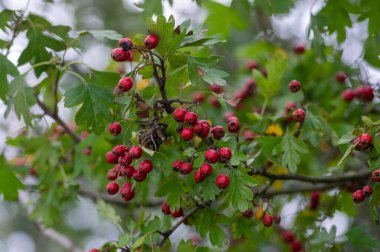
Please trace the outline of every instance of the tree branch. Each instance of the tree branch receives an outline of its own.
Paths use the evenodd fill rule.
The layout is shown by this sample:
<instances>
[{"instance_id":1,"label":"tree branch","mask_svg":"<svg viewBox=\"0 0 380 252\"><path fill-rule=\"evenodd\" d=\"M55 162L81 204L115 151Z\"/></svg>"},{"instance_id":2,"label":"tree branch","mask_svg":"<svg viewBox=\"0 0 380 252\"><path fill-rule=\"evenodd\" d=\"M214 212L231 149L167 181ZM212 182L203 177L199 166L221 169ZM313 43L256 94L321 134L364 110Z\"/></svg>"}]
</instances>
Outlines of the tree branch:
<instances>
[{"instance_id":1,"label":"tree branch","mask_svg":"<svg viewBox=\"0 0 380 252\"><path fill-rule=\"evenodd\" d=\"M346 182L337 182L339 183L329 184L325 184L309 185L311 184L305 185L295 185L285 189L279 190L269 190L265 193L265 197L267 197L267 198L276 196L281 195L286 195L300 193L316 191L323 191L333 189L343 185Z\"/></svg>"}]
</instances>

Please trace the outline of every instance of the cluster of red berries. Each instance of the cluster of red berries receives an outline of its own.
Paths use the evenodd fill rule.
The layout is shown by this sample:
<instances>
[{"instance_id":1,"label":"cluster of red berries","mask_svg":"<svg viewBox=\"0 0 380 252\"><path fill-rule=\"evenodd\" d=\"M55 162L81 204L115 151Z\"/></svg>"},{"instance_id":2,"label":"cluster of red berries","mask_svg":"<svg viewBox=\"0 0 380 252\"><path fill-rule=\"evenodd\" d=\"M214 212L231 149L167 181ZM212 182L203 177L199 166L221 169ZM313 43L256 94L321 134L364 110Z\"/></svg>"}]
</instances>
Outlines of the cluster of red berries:
<instances>
[{"instance_id":1,"label":"cluster of red berries","mask_svg":"<svg viewBox=\"0 0 380 252\"><path fill-rule=\"evenodd\" d=\"M350 89L343 90L342 97L346 102L351 102L355 98L359 99L360 101L367 102L371 102L374 98L374 91L370 85L363 85L365 86L360 86L355 88L354 90Z\"/></svg>"},{"instance_id":2,"label":"cluster of red berries","mask_svg":"<svg viewBox=\"0 0 380 252\"><path fill-rule=\"evenodd\" d=\"M278 225L279 223L280 225L281 220L281 216L278 214L272 215L274 216L270 215L267 214L263 216L262 221L262 222L265 227L269 227L272 226L273 222Z\"/></svg>"},{"instance_id":3,"label":"cluster of red berries","mask_svg":"<svg viewBox=\"0 0 380 252\"><path fill-rule=\"evenodd\" d=\"M368 198L372 195L373 191L372 187L371 187L367 185L360 190L356 190L352 195L353 202L356 204L358 204L364 201L366 197L367 198ZM380 169L376 170L375 169L372 173L371 179L370 183L372 181L376 182L380 182Z\"/></svg>"},{"instance_id":4,"label":"cluster of red berries","mask_svg":"<svg viewBox=\"0 0 380 252\"><path fill-rule=\"evenodd\" d=\"M149 160L144 160L138 164L138 168L137 169L132 165L133 161L136 161L140 159L143 153L141 146L136 146L128 147L124 145L117 145L110 151L106 153L106 159L108 163L113 164L117 164L107 172L107 178L112 181L108 183L106 188L109 194L114 195L119 192L119 185L116 181L119 177L131 179L132 178L137 182L141 182L145 180L147 176L153 169L153 163ZM129 201L134 198L135 191L131 182L129 181L124 183L120 189L120 192L124 200ZM120 134L121 130L120 124L116 123L111 123L109 127L109 132L114 135Z\"/></svg>"},{"instance_id":5,"label":"cluster of red berries","mask_svg":"<svg viewBox=\"0 0 380 252\"><path fill-rule=\"evenodd\" d=\"M295 236L293 232L286 230L284 232L283 230L282 236L285 242L289 244L293 252L299 252L303 251L302 248L301 242L295 239Z\"/></svg>"},{"instance_id":6,"label":"cluster of red berries","mask_svg":"<svg viewBox=\"0 0 380 252\"><path fill-rule=\"evenodd\" d=\"M353 143L355 147L356 150L362 151L367 149L371 147L372 143L372 139L371 135L367 133L363 133L358 137L354 139Z\"/></svg>"},{"instance_id":7,"label":"cluster of red berries","mask_svg":"<svg viewBox=\"0 0 380 252\"><path fill-rule=\"evenodd\" d=\"M290 101L286 104L285 109L284 116L286 121L289 122L293 120L296 122L303 122L306 116L306 114L305 110L301 108L297 108L297 105L293 102Z\"/></svg>"}]
</instances>

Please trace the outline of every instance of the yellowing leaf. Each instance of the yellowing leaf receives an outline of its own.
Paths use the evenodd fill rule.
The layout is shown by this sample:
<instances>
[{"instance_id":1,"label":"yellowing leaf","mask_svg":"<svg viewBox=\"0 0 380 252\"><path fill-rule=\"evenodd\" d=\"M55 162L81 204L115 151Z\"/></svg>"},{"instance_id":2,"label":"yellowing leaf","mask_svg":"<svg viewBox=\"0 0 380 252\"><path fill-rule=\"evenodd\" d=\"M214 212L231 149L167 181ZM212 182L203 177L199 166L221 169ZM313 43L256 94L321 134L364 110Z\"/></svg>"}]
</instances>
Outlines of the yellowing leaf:
<instances>
[{"instance_id":1,"label":"yellowing leaf","mask_svg":"<svg viewBox=\"0 0 380 252\"><path fill-rule=\"evenodd\" d=\"M258 220L262 218L264 214L264 210L262 204L256 212L255 215L256 220Z\"/></svg>"},{"instance_id":2,"label":"yellowing leaf","mask_svg":"<svg viewBox=\"0 0 380 252\"><path fill-rule=\"evenodd\" d=\"M141 80L137 81L136 85L136 89L139 91L140 91L144 90L148 85L149 87L149 80Z\"/></svg>"},{"instance_id":3,"label":"yellowing leaf","mask_svg":"<svg viewBox=\"0 0 380 252\"><path fill-rule=\"evenodd\" d=\"M283 131L279 124L270 124L267 128L266 130L266 134L270 135L281 136L283 135Z\"/></svg>"}]
</instances>

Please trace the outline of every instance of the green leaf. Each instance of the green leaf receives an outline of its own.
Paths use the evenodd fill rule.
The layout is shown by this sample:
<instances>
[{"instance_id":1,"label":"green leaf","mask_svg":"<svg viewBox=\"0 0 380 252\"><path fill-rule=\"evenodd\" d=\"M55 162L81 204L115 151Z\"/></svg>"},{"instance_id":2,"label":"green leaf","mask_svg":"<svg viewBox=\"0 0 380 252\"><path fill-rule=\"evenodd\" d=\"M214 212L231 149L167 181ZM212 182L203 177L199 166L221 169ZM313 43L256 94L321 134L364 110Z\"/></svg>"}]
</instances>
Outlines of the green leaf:
<instances>
[{"instance_id":1,"label":"green leaf","mask_svg":"<svg viewBox=\"0 0 380 252\"><path fill-rule=\"evenodd\" d=\"M221 61L223 58L219 56L213 56L206 58L187 56L188 65L188 69L190 81L194 84L200 83L201 78L206 82L213 84L215 83L223 86L227 83L221 78L227 77L229 74L223 71L211 68Z\"/></svg>"},{"instance_id":2,"label":"green leaf","mask_svg":"<svg viewBox=\"0 0 380 252\"><path fill-rule=\"evenodd\" d=\"M209 237L211 242L214 246L223 247L227 242L227 236L225 232L217 225L214 225L212 229L211 229L209 233Z\"/></svg>"},{"instance_id":3,"label":"green leaf","mask_svg":"<svg viewBox=\"0 0 380 252\"><path fill-rule=\"evenodd\" d=\"M4 101L6 100L6 96L8 92L9 88L8 79L8 75L10 75L14 77L19 75L19 73L17 69L13 64L13 63L8 60L6 56L0 54L0 98Z\"/></svg>"},{"instance_id":4,"label":"green leaf","mask_svg":"<svg viewBox=\"0 0 380 252\"><path fill-rule=\"evenodd\" d=\"M322 228L314 233L312 238L310 239L310 243L313 244L322 244L331 242L335 240L336 236L336 230L337 230L335 225L333 225L328 233L325 228Z\"/></svg>"},{"instance_id":5,"label":"green leaf","mask_svg":"<svg viewBox=\"0 0 380 252\"><path fill-rule=\"evenodd\" d=\"M11 27L10 24L15 14L15 12L9 9L5 9L0 12L0 28L3 32L7 32L7 29Z\"/></svg>"},{"instance_id":6,"label":"green leaf","mask_svg":"<svg viewBox=\"0 0 380 252\"><path fill-rule=\"evenodd\" d=\"M101 200L97 200L96 205L96 207L99 213L99 215L106 219L110 221L118 227L121 228L121 224L122 220L120 216L116 213L115 209L109 204L108 204Z\"/></svg>"},{"instance_id":7,"label":"green leaf","mask_svg":"<svg viewBox=\"0 0 380 252\"><path fill-rule=\"evenodd\" d=\"M375 35L369 36L364 45L364 60L365 60L372 65L379 68L380 66L380 57L379 59L380 53L380 49L378 45L380 44L380 31L379 34Z\"/></svg>"},{"instance_id":8,"label":"green leaf","mask_svg":"<svg viewBox=\"0 0 380 252\"><path fill-rule=\"evenodd\" d=\"M360 251L367 251L375 248L379 248L380 247L380 243L375 236L368 232L367 227L362 225L354 227L350 227L348 231L345 235L353 246Z\"/></svg>"},{"instance_id":9,"label":"green leaf","mask_svg":"<svg viewBox=\"0 0 380 252\"><path fill-rule=\"evenodd\" d=\"M305 154L308 153L308 149L307 145L300 140L296 138L287 130L285 135L283 137L281 144L281 149L283 153L282 160L282 166L286 166L290 169L288 170L292 173L295 173L297 170L297 166L300 162L300 158L301 154Z\"/></svg>"},{"instance_id":10,"label":"green leaf","mask_svg":"<svg viewBox=\"0 0 380 252\"><path fill-rule=\"evenodd\" d=\"M158 189L155 195L160 197L168 195L167 196L167 203L170 205L171 209L179 208L180 206L180 197L183 192L183 189L181 180L179 179L178 178L176 173L172 173L172 174L162 180Z\"/></svg>"},{"instance_id":11,"label":"green leaf","mask_svg":"<svg viewBox=\"0 0 380 252\"><path fill-rule=\"evenodd\" d=\"M351 143L352 141L356 136L349 133L350 134L346 134L342 136L339 140L337 144L339 145Z\"/></svg>"},{"instance_id":12,"label":"green leaf","mask_svg":"<svg viewBox=\"0 0 380 252\"><path fill-rule=\"evenodd\" d=\"M345 158L346 160L351 153L352 153L355 148L355 146L354 145L350 145L350 146L346 151L340 160L337 165L338 166L342 165L345 160Z\"/></svg>"},{"instance_id":13,"label":"green leaf","mask_svg":"<svg viewBox=\"0 0 380 252\"><path fill-rule=\"evenodd\" d=\"M372 218L377 225L379 225L380 223L380 187L377 185L376 184L373 188L373 195L371 195L369 203L370 203L370 210Z\"/></svg>"},{"instance_id":14,"label":"green leaf","mask_svg":"<svg viewBox=\"0 0 380 252\"><path fill-rule=\"evenodd\" d=\"M25 187L23 183L18 179L8 166L7 167L6 161L3 155L1 155L0 158L0 178L2 179L0 185L0 194L2 194L3 195L5 200L9 201L13 201L17 199L18 197L18 190L20 189L24 189Z\"/></svg>"},{"instance_id":15,"label":"green leaf","mask_svg":"<svg viewBox=\"0 0 380 252\"><path fill-rule=\"evenodd\" d=\"M227 197L231 202L233 206L242 212L248 209L249 205L253 198L253 193L252 189L256 184L256 180L252 177L242 172L237 169L231 169L230 176L230 183L227 190Z\"/></svg>"},{"instance_id":16,"label":"green leaf","mask_svg":"<svg viewBox=\"0 0 380 252\"><path fill-rule=\"evenodd\" d=\"M294 4L294 0L257 0L254 4L260 7L265 11L267 15L271 16L272 14L276 14L285 13L289 12L291 8L292 8Z\"/></svg>"},{"instance_id":17,"label":"green leaf","mask_svg":"<svg viewBox=\"0 0 380 252\"><path fill-rule=\"evenodd\" d=\"M91 35L97 40L101 42L103 42L107 39L112 40L118 40L122 38L122 35L113 30L84 30L78 32L79 36Z\"/></svg>"},{"instance_id":18,"label":"green leaf","mask_svg":"<svg viewBox=\"0 0 380 252\"><path fill-rule=\"evenodd\" d=\"M150 17L154 15L154 14L159 15L163 13L162 1L152 0L145 0L142 2L134 2L134 4L138 7L143 9L144 10L143 12L146 17Z\"/></svg>"}]
</instances>

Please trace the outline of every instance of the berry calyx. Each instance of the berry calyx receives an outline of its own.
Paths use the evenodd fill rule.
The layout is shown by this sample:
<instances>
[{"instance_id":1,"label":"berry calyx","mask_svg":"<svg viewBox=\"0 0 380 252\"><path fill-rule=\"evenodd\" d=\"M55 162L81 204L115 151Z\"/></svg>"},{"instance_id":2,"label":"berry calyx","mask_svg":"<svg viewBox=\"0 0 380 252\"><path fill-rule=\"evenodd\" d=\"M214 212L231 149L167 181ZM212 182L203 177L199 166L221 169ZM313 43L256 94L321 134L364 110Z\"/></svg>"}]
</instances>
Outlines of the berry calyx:
<instances>
[{"instance_id":1,"label":"berry calyx","mask_svg":"<svg viewBox=\"0 0 380 252\"><path fill-rule=\"evenodd\" d=\"M214 138L219 139L223 138L225 134L225 131L223 127L221 126L217 126L213 127L213 128L211 132L213 134Z\"/></svg>"},{"instance_id":2,"label":"berry calyx","mask_svg":"<svg viewBox=\"0 0 380 252\"><path fill-rule=\"evenodd\" d=\"M147 49L153 49L157 47L159 40L159 39L156 35L152 34L148 35L144 41L144 44Z\"/></svg>"},{"instance_id":3,"label":"berry calyx","mask_svg":"<svg viewBox=\"0 0 380 252\"><path fill-rule=\"evenodd\" d=\"M206 163L202 164L199 170L202 177L209 176L212 174L212 170L213 170L211 165Z\"/></svg>"},{"instance_id":4,"label":"berry calyx","mask_svg":"<svg viewBox=\"0 0 380 252\"><path fill-rule=\"evenodd\" d=\"M347 77L345 73L342 71L340 71L336 73L336 81L339 83L344 83Z\"/></svg>"},{"instance_id":5,"label":"berry calyx","mask_svg":"<svg viewBox=\"0 0 380 252\"><path fill-rule=\"evenodd\" d=\"M345 90L344 90L342 94L342 98L347 102L351 102L355 97L355 95L354 91L350 90L352 89L347 89Z\"/></svg>"},{"instance_id":6,"label":"berry calyx","mask_svg":"<svg viewBox=\"0 0 380 252\"><path fill-rule=\"evenodd\" d=\"M214 163L218 162L219 158L219 154L216 150L212 149L208 149L205 153L205 160L209 163Z\"/></svg>"},{"instance_id":7,"label":"berry calyx","mask_svg":"<svg viewBox=\"0 0 380 252\"><path fill-rule=\"evenodd\" d=\"M153 167L153 165L151 161L149 160L144 160L139 164L138 169L140 173L142 173L147 174L152 171Z\"/></svg>"},{"instance_id":8,"label":"berry calyx","mask_svg":"<svg viewBox=\"0 0 380 252\"><path fill-rule=\"evenodd\" d=\"M270 227L272 225L273 221L273 219L271 215L264 215L263 219L262 220L263 225L266 227Z\"/></svg>"},{"instance_id":9,"label":"berry calyx","mask_svg":"<svg viewBox=\"0 0 380 252\"><path fill-rule=\"evenodd\" d=\"M373 192L373 191L372 187L368 186L364 186L362 190L365 198L367 198L371 196Z\"/></svg>"},{"instance_id":10,"label":"berry calyx","mask_svg":"<svg viewBox=\"0 0 380 252\"><path fill-rule=\"evenodd\" d=\"M299 91L301 88L301 83L299 81L295 80L291 80L288 85L288 89L292 92L294 93Z\"/></svg>"},{"instance_id":11,"label":"berry calyx","mask_svg":"<svg viewBox=\"0 0 380 252\"><path fill-rule=\"evenodd\" d=\"M228 120L228 122L227 126L230 133L234 133L238 132L240 128L240 124L238 120Z\"/></svg>"},{"instance_id":12,"label":"berry calyx","mask_svg":"<svg viewBox=\"0 0 380 252\"><path fill-rule=\"evenodd\" d=\"M229 178L228 176L224 174L220 174L216 179L216 185L221 189L226 189L229 184Z\"/></svg>"},{"instance_id":13,"label":"berry calyx","mask_svg":"<svg viewBox=\"0 0 380 252\"><path fill-rule=\"evenodd\" d=\"M186 109L182 108L176 108L173 113L173 118L178 122L183 122L184 120L185 114L187 113Z\"/></svg>"},{"instance_id":14,"label":"berry calyx","mask_svg":"<svg viewBox=\"0 0 380 252\"><path fill-rule=\"evenodd\" d=\"M191 125L195 125L197 122L197 114L193 112L187 112L184 117L184 122L187 124Z\"/></svg>"},{"instance_id":15,"label":"berry calyx","mask_svg":"<svg viewBox=\"0 0 380 252\"><path fill-rule=\"evenodd\" d=\"M121 38L118 42L118 46L122 48L124 50L131 50L133 46L133 43L131 39L129 38Z\"/></svg>"},{"instance_id":16,"label":"berry calyx","mask_svg":"<svg viewBox=\"0 0 380 252\"><path fill-rule=\"evenodd\" d=\"M225 162L231 159L232 153L230 149L231 148L225 147L223 147L219 149L219 158L221 162Z\"/></svg>"},{"instance_id":17,"label":"berry calyx","mask_svg":"<svg viewBox=\"0 0 380 252\"><path fill-rule=\"evenodd\" d=\"M126 61L130 58L130 52L121 48L116 48L112 50L111 55L112 59L117 62L121 62Z\"/></svg>"},{"instance_id":18,"label":"berry calyx","mask_svg":"<svg viewBox=\"0 0 380 252\"><path fill-rule=\"evenodd\" d=\"M191 164L186 162L182 163L182 164L179 169L180 173L184 175L191 173L191 172L193 168Z\"/></svg>"},{"instance_id":19,"label":"berry calyx","mask_svg":"<svg viewBox=\"0 0 380 252\"><path fill-rule=\"evenodd\" d=\"M166 201L164 201L161 205L161 210L164 214L165 215L170 215L171 213L170 207Z\"/></svg>"},{"instance_id":20,"label":"berry calyx","mask_svg":"<svg viewBox=\"0 0 380 252\"><path fill-rule=\"evenodd\" d=\"M293 120L297 122L303 122L305 118L305 111L303 109L300 108L296 109L293 113Z\"/></svg>"},{"instance_id":21,"label":"berry calyx","mask_svg":"<svg viewBox=\"0 0 380 252\"><path fill-rule=\"evenodd\" d=\"M128 151L128 148L124 145L118 145L116 146L112 149L112 153L117 156L121 156L125 154L124 153Z\"/></svg>"},{"instance_id":22,"label":"berry calyx","mask_svg":"<svg viewBox=\"0 0 380 252\"><path fill-rule=\"evenodd\" d=\"M122 130L122 128L120 124L121 123L115 122L114 122L110 124L108 128L109 132L113 135L115 136L120 134Z\"/></svg>"},{"instance_id":23,"label":"berry calyx","mask_svg":"<svg viewBox=\"0 0 380 252\"><path fill-rule=\"evenodd\" d=\"M203 181L204 177L204 175L203 177L200 170L197 170L194 174L194 179L196 183L199 183Z\"/></svg>"},{"instance_id":24,"label":"berry calyx","mask_svg":"<svg viewBox=\"0 0 380 252\"><path fill-rule=\"evenodd\" d=\"M172 165L172 169L175 171L179 171L181 166L183 163L183 162L179 160L175 160L177 161L174 161Z\"/></svg>"},{"instance_id":25,"label":"berry calyx","mask_svg":"<svg viewBox=\"0 0 380 252\"><path fill-rule=\"evenodd\" d=\"M356 191L352 194L352 198L354 203L357 204L361 203L364 199L364 197L365 199L364 194L362 190L358 190Z\"/></svg>"},{"instance_id":26,"label":"berry calyx","mask_svg":"<svg viewBox=\"0 0 380 252\"><path fill-rule=\"evenodd\" d=\"M113 182L109 182L106 187L107 192L111 195L112 195L116 194L119 190L119 186L116 182L112 181Z\"/></svg>"},{"instance_id":27,"label":"berry calyx","mask_svg":"<svg viewBox=\"0 0 380 252\"><path fill-rule=\"evenodd\" d=\"M129 91L133 86L133 80L129 77L124 77L120 79L117 86L117 89L119 93L123 93Z\"/></svg>"},{"instance_id":28,"label":"berry calyx","mask_svg":"<svg viewBox=\"0 0 380 252\"><path fill-rule=\"evenodd\" d=\"M129 151L129 153L133 160L134 159L139 159L142 155L142 148L139 146L132 146Z\"/></svg>"},{"instance_id":29,"label":"berry calyx","mask_svg":"<svg viewBox=\"0 0 380 252\"><path fill-rule=\"evenodd\" d=\"M193 137L193 133L192 129L188 128L183 128L180 135L182 140L187 141L191 140Z\"/></svg>"},{"instance_id":30,"label":"berry calyx","mask_svg":"<svg viewBox=\"0 0 380 252\"><path fill-rule=\"evenodd\" d=\"M110 151L106 153L106 159L107 163L111 164L115 164L118 163L118 156L115 155L111 152L113 151Z\"/></svg>"},{"instance_id":31,"label":"berry calyx","mask_svg":"<svg viewBox=\"0 0 380 252\"><path fill-rule=\"evenodd\" d=\"M137 182L143 182L146 178L146 173L143 173L138 170L135 170L133 173L132 178Z\"/></svg>"},{"instance_id":32,"label":"berry calyx","mask_svg":"<svg viewBox=\"0 0 380 252\"><path fill-rule=\"evenodd\" d=\"M372 173L372 180L376 182L380 182L380 169L376 170L375 169Z\"/></svg>"}]
</instances>

